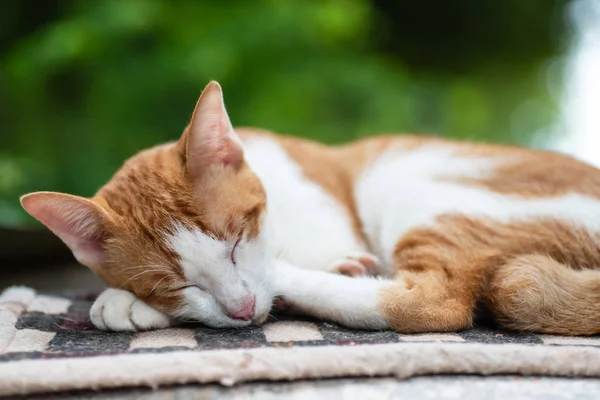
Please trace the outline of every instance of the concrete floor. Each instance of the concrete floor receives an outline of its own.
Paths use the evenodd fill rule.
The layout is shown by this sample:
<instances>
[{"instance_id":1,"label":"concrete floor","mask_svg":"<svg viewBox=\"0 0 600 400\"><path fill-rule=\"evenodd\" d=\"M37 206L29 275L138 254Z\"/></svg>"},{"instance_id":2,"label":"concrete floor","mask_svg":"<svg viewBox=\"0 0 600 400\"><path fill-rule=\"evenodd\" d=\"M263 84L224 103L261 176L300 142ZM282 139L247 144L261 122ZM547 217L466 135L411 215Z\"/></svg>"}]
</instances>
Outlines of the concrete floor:
<instances>
[{"instance_id":1,"label":"concrete floor","mask_svg":"<svg viewBox=\"0 0 600 400\"><path fill-rule=\"evenodd\" d=\"M230 388L211 385L199 386L193 385L155 390L137 389L109 391L100 393L86 392L57 396L34 396L27 399L58 399L65 400L102 399L123 400L127 399L152 400L217 399L254 399L258 400L297 399L361 399L415 399L448 400L452 399L467 400L483 399L488 400L519 400L523 399L565 400L569 399L592 400L600 398L600 380L538 378L498 377L444 376L442 377L419 377L402 381L388 378L380 379L310 381L286 383L264 383L246 384Z\"/></svg>"}]
</instances>

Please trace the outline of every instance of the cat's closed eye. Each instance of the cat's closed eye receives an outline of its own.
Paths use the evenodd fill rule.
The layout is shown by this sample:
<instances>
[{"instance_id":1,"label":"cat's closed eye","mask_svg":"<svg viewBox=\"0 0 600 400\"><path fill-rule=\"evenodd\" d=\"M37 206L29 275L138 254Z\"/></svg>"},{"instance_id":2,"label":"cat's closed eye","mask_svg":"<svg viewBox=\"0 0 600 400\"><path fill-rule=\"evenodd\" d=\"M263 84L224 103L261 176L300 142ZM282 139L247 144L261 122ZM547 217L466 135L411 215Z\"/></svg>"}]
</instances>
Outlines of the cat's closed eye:
<instances>
[{"instance_id":1,"label":"cat's closed eye","mask_svg":"<svg viewBox=\"0 0 600 400\"><path fill-rule=\"evenodd\" d=\"M193 284L186 284L188 285L184 285L168 290L171 292L176 292L184 290L190 288L196 288L202 291L205 291L199 285Z\"/></svg>"},{"instance_id":2,"label":"cat's closed eye","mask_svg":"<svg viewBox=\"0 0 600 400\"><path fill-rule=\"evenodd\" d=\"M235 265L236 265L236 259L235 254L238 244L240 243L241 237L237 239L233 247L232 248L230 255L231 262Z\"/></svg>"}]
</instances>

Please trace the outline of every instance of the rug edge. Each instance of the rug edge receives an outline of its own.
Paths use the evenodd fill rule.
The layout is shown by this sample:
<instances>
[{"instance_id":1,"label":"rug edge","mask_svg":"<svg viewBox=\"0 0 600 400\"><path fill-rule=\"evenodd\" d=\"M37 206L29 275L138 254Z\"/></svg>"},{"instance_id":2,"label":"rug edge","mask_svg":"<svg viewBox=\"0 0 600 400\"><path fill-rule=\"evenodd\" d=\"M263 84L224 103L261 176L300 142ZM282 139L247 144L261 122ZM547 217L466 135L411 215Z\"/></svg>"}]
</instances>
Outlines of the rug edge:
<instances>
[{"instance_id":1,"label":"rug edge","mask_svg":"<svg viewBox=\"0 0 600 400\"><path fill-rule=\"evenodd\" d=\"M125 387L156 387L177 384L202 383L218 383L226 385L259 380L279 381L322 378L393 376L400 378L434 374L496 375L505 374L574 377L600 377L600 349L589 347L544 346L441 343L393 343L341 347L323 346L288 348L267 348L205 351L201 352L183 351L155 354L129 354L70 359L24 360L0 364L0 395L33 394L77 390L94 390Z\"/></svg>"}]
</instances>

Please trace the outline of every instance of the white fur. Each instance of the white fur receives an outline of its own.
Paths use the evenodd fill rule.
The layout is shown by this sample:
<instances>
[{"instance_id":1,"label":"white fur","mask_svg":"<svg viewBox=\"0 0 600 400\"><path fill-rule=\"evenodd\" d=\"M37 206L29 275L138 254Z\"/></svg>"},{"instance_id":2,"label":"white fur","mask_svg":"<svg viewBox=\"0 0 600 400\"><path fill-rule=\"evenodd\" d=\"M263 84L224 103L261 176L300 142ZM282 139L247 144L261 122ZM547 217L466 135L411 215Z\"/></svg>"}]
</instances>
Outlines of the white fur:
<instances>
[{"instance_id":1,"label":"white fur","mask_svg":"<svg viewBox=\"0 0 600 400\"><path fill-rule=\"evenodd\" d=\"M232 319L228 315L242 308L250 295L255 298L255 319L259 319L271 310L272 292L269 276L271 264L269 241L272 235L269 220L265 218L259 237L255 240L241 239L235 251L236 265L231 261L231 252L235 242L229 242L217 240L198 230L189 230L175 223L175 234L167 238L168 242L180 257L181 266L187 282L191 285L198 285L184 290L185 303L176 313L177 317L199 321L213 327L236 326L245 326L252 322Z\"/></svg>"},{"instance_id":2,"label":"white fur","mask_svg":"<svg viewBox=\"0 0 600 400\"><path fill-rule=\"evenodd\" d=\"M165 328L170 326L171 322L169 317L149 306L134 295L127 291L111 288L104 291L95 301L90 311L91 321L98 329L116 331L133 331Z\"/></svg>"},{"instance_id":3,"label":"white fur","mask_svg":"<svg viewBox=\"0 0 600 400\"><path fill-rule=\"evenodd\" d=\"M357 277L353 278L321 271L315 271L297 268L280 259L275 266L274 274L276 294L284 297L285 301L294 308L313 316L337 322L349 327L372 329L384 329L389 327L378 307L378 296L381 289L388 281L367 277Z\"/></svg>"},{"instance_id":4,"label":"white fur","mask_svg":"<svg viewBox=\"0 0 600 400\"><path fill-rule=\"evenodd\" d=\"M358 213L372 245L387 267L391 268L393 251L399 239L412 228L434 223L435 217L447 213L458 213L492 218L502 222L530 220L535 217L556 217L586 227L592 231L600 231L600 202L590 197L577 194L569 194L553 198L527 199L499 194L486 190L441 180L439 178L466 177L485 177L502 159L496 159L454 156L448 150L433 145L409 152L391 151L379 158L360 178L355 188Z\"/></svg>"},{"instance_id":5,"label":"white fur","mask_svg":"<svg viewBox=\"0 0 600 400\"><path fill-rule=\"evenodd\" d=\"M268 211L276 225L273 245L277 254L297 266L308 269L328 270L336 259L344 258L350 254L367 251L364 244L359 241L354 234L349 216L342 206L318 184L306 178L301 168L284 150L277 142L266 138L252 138L245 141L244 146L246 159L251 168L260 178L266 191Z\"/></svg>"},{"instance_id":6,"label":"white fur","mask_svg":"<svg viewBox=\"0 0 600 400\"><path fill-rule=\"evenodd\" d=\"M266 138L252 138L244 142L245 157L253 171L260 177L267 194L267 209L274 223L273 246L278 257L274 271L275 276L274 287L277 293L284 295L285 300L311 315L338 322L350 326L368 328L383 328L387 325L377 309L377 293L383 282L369 278L350 278L325 272L334 269L341 259L348 259L365 253L367 247L357 239L353 231L350 218L345 209L318 184L306 178L302 169L284 150L277 142Z\"/></svg>"}]
</instances>

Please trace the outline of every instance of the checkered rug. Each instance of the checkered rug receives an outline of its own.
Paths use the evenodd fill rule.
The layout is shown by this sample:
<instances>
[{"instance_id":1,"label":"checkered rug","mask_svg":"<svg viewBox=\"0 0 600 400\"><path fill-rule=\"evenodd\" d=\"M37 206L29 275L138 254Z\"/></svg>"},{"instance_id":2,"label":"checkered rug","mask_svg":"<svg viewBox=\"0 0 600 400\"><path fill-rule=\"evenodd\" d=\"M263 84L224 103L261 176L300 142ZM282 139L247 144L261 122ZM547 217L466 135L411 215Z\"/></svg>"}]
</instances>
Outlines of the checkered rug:
<instances>
[{"instance_id":1,"label":"checkered rug","mask_svg":"<svg viewBox=\"0 0 600 400\"><path fill-rule=\"evenodd\" d=\"M600 337L567 337L516 333L481 327L450 334L401 335L388 331L359 331L347 329L328 323L279 317L260 327L226 330L217 330L195 325L140 333L109 333L95 330L89 320L88 313L94 297L74 294L40 294L26 287L6 289L0 296L0 395L144 385L154 387L171 384L217 382L225 385L254 380L285 380L355 376L395 376L402 378L425 374L445 373L490 375L505 374L600 377Z\"/></svg>"}]
</instances>

